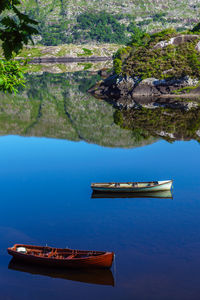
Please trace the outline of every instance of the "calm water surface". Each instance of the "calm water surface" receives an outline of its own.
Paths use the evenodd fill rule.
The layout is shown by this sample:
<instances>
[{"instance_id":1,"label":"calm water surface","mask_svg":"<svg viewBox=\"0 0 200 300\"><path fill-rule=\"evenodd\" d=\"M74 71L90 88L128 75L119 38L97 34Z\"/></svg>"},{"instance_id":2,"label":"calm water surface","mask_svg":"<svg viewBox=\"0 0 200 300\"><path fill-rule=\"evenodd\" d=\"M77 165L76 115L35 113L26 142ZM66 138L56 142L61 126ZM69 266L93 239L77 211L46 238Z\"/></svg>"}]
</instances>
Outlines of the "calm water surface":
<instances>
[{"instance_id":1,"label":"calm water surface","mask_svg":"<svg viewBox=\"0 0 200 300\"><path fill-rule=\"evenodd\" d=\"M199 299L200 285L200 174L199 144L195 141L169 143L163 140L136 148L105 147L82 141L73 141L49 138L23 137L10 135L0 137L0 175L1 195L0 228L0 299L24 300L57 299L138 299L158 300L173 299ZM16 242L85 249L90 249L114 251L117 257L110 272L89 273L69 271L64 274L13 264L5 249ZM174 178L174 199L92 199L90 183L97 181L127 181L169 179Z\"/></svg>"}]
</instances>

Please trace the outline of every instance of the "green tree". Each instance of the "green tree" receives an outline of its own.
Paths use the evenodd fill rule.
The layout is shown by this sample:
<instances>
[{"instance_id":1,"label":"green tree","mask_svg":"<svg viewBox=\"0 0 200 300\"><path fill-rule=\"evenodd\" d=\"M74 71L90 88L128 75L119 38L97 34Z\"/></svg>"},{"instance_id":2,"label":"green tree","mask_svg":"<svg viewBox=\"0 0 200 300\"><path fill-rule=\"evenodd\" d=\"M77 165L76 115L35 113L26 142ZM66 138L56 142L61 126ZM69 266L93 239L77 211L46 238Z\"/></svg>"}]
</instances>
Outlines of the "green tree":
<instances>
[{"instance_id":1,"label":"green tree","mask_svg":"<svg viewBox=\"0 0 200 300\"><path fill-rule=\"evenodd\" d=\"M90 42L90 41L95 40L99 42L116 43L122 44L127 42L126 29L126 25L120 23L115 16L103 11L97 13L91 12L87 12L80 14L77 18L77 24L74 28L73 38L75 42L81 42L82 40Z\"/></svg>"},{"instance_id":2,"label":"green tree","mask_svg":"<svg viewBox=\"0 0 200 300\"><path fill-rule=\"evenodd\" d=\"M5 91L12 92L16 92L18 86L24 86L23 68L19 62L10 60L23 48L23 44L28 44L30 40L33 44L32 35L37 34L38 30L36 28L37 22L18 10L17 6L20 4L20 0L0 0L0 37L1 45L5 59L0 60L0 90Z\"/></svg>"},{"instance_id":3,"label":"green tree","mask_svg":"<svg viewBox=\"0 0 200 300\"><path fill-rule=\"evenodd\" d=\"M37 34L38 32L34 25L38 25L37 21L30 18L25 14L20 12L16 6L20 4L20 0L1 0L0 5L0 39L2 42L2 46L4 53L6 59L11 59L14 52L17 55L22 48L24 44L28 44L30 40L33 44L32 35Z\"/></svg>"}]
</instances>

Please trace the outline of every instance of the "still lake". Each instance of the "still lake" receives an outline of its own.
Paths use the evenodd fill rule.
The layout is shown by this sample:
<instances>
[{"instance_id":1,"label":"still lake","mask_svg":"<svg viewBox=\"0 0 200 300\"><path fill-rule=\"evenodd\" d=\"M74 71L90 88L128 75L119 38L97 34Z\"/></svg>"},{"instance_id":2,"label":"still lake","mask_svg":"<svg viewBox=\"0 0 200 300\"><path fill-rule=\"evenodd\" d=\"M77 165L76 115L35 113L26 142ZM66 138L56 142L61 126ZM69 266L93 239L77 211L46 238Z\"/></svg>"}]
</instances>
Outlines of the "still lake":
<instances>
[{"instance_id":1,"label":"still lake","mask_svg":"<svg viewBox=\"0 0 200 300\"><path fill-rule=\"evenodd\" d=\"M1 95L0 112L0 175L1 197L0 226L0 299L4 300L76 299L135 299L148 300L199 299L200 284L200 146L196 140L167 142L156 135L138 139L131 130L121 128L113 122L114 109L109 104L91 97L85 91L93 80L83 73L61 76L47 74L29 77L29 86L17 96ZM92 272L78 271L59 272L25 266L13 263L5 249L15 243L25 243L82 249L106 250L115 252L116 257L111 271ZM92 198L91 182L116 181L164 180L174 179L173 199L145 198Z\"/></svg>"}]
</instances>

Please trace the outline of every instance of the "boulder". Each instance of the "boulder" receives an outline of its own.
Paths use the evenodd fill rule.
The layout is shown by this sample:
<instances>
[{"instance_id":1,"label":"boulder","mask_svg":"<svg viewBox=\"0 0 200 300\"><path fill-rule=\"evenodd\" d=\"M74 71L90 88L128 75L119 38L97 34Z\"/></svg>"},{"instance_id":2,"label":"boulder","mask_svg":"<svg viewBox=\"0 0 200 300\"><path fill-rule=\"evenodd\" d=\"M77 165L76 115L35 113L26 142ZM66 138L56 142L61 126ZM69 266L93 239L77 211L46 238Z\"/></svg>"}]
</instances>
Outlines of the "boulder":
<instances>
[{"instance_id":1,"label":"boulder","mask_svg":"<svg viewBox=\"0 0 200 300\"><path fill-rule=\"evenodd\" d=\"M161 80L154 78L148 78L139 82L139 84L133 89L132 93L132 97L139 96L156 96L166 94L170 94L174 92L176 90L189 86L194 86L198 84L198 80L197 79L193 79L188 76L187 76L177 79L175 78L168 80L165 79Z\"/></svg>"},{"instance_id":2,"label":"boulder","mask_svg":"<svg viewBox=\"0 0 200 300\"><path fill-rule=\"evenodd\" d=\"M173 45L177 46L183 44L187 42L190 42L199 38L199 35L180 35L175 37L174 37L167 41L162 41L158 43L153 47L156 49L158 49L166 47L169 45Z\"/></svg>"}]
</instances>

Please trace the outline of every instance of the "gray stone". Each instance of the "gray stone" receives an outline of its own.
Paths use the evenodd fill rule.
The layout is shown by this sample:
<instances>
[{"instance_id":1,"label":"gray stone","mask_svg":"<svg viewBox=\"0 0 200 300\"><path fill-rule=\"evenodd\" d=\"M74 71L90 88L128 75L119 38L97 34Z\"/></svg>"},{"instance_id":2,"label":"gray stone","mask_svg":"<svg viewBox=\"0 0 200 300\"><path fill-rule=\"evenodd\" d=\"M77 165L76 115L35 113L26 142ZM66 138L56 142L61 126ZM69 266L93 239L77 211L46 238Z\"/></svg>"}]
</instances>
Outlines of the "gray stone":
<instances>
[{"instance_id":1,"label":"gray stone","mask_svg":"<svg viewBox=\"0 0 200 300\"><path fill-rule=\"evenodd\" d=\"M174 37L170 39L167 41L162 41L158 43L153 47L156 49L160 49L168 46L169 45L180 45L184 43L192 41L199 38L199 35L179 35L181 36Z\"/></svg>"},{"instance_id":2,"label":"gray stone","mask_svg":"<svg viewBox=\"0 0 200 300\"><path fill-rule=\"evenodd\" d=\"M197 44L197 45L195 49L199 52L200 52L200 40Z\"/></svg>"}]
</instances>

